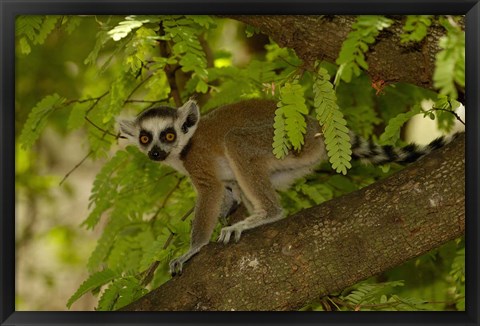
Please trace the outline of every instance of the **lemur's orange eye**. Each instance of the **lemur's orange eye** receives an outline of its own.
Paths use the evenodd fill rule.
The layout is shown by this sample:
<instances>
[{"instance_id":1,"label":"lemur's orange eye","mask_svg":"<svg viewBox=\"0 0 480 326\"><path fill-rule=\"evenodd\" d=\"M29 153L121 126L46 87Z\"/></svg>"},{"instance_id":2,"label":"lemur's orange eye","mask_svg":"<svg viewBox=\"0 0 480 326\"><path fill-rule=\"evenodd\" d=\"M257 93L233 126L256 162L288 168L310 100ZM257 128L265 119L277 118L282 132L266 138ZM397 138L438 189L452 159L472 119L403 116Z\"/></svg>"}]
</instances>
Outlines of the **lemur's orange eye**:
<instances>
[{"instance_id":1,"label":"lemur's orange eye","mask_svg":"<svg viewBox=\"0 0 480 326\"><path fill-rule=\"evenodd\" d=\"M142 135L140 138L140 142L143 144L147 144L149 141L149 137L145 135Z\"/></svg>"},{"instance_id":2,"label":"lemur's orange eye","mask_svg":"<svg viewBox=\"0 0 480 326\"><path fill-rule=\"evenodd\" d=\"M167 133L165 136L165 138L166 140L171 142L172 141L175 139L175 134L173 133Z\"/></svg>"}]
</instances>

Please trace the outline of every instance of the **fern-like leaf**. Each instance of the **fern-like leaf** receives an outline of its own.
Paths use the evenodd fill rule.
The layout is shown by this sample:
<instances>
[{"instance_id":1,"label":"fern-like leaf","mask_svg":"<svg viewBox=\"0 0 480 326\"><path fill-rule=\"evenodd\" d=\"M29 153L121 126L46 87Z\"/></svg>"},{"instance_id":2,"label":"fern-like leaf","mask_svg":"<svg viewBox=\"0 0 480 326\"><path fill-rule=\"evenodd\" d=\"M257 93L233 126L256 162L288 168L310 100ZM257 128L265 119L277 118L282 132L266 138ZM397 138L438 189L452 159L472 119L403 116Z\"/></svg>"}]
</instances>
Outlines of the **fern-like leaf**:
<instances>
[{"instance_id":1,"label":"fern-like leaf","mask_svg":"<svg viewBox=\"0 0 480 326\"><path fill-rule=\"evenodd\" d=\"M172 47L173 57L177 59L182 68L181 69L186 72L194 72L193 76L197 77L200 84L197 88L197 91L205 92L205 84L208 78L206 55L199 40L199 34L205 31L205 27L213 27L214 25L210 24L208 19L202 19L196 16L187 16L183 17L172 17L163 19L162 23L165 33L164 39L173 41L174 45Z\"/></svg>"},{"instance_id":2,"label":"fern-like leaf","mask_svg":"<svg viewBox=\"0 0 480 326\"><path fill-rule=\"evenodd\" d=\"M51 15L47 16L21 15L16 20L16 35L19 39L20 50L22 54L29 54L31 50L30 42L33 44L43 44L48 36L54 29L60 16Z\"/></svg>"},{"instance_id":3,"label":"fern-like leaf","mask_svg":"<svg viewBox=\"0 0 480 326\"><path fill-rule=\"evenodd\" d=\"M342 299L354 305L358 305L370 303L375 301L380 300L381 296L386 294L390 291L392 287L404 286L404 281L390 281L392 282L376 283L368 283L362 282L355 285L345 291L349 294L342 296Z\"/></svg>"},{"instance_id":4,"label":"fern-like leaf","mask_svg":"<svg viewBox=\"0 0 480 326\"><path fill-rule=\"evenodd\" d=\"M402 126L414 116L420 113L421 109L419 105L415 105L411 110L405 113L398 114L397 116L389 120L388 124L385 129L384 133L380 137L380 143L386 145L393 145L397 142L400 137L400 133Z\"/></svg>"},{"instance_id":5,"label":"fern-like leaf","mask_svg":"<svg viewBox=\"0 0 480 326\"><path fill-rule=\"evenodd\" d=\"M277 158L282 158L287 154L287 150L291 148L297 151L299 151L304 143L304 136L306 132L306 126L305 115L308 114L308 109L306 105L302 87L296 80L292 83L286 83L280 90L280 100L277 104L278 108L275 113L274 126L273 152Z\"/></svg>"},{"instance_id":6,"label":"fern-like leaf","mask_svg":"<svg viewBox=\"0 0 480 326\"><path fill-rule=\"evenodd\" d=\"M96 34L96 42L91 52L89 53L84 61L84 64L93 66L96 62L100 51L103 47L111 38L107 31L101 31Z\"/></svg>"},{"instance_id":7,"label":"fern-like leaf","mask_svg":"<svg viewBox=\"0 0 480 326\"><path fill-rule=\"evenodd\" d=\"M141 285L139 280L133 277L127 277L119 280L119 296L114 308L117 310L138 299L142 296L148 292L145 288Z\"/></svg>"},{"instance_id":8,"label":"fern-like leaf","mask_svg":"<svg viewBox=\"0 0 480 326\"><path fill-rule=\"evenodd\" d=\"M330 77L326 69L320 67L316 75L313 87L314 95L314 103L317 119L321 124L326 146L328 156L333 169L345 175L351 166L350 162L352 153L348 128L346 126L346 121L336 102L336 97L333 85L329 82Z\"/></svg>"},{"instance_id":9,"label":"fern-like leaf","mask_svg":"<svg viewBox=\"0 0 480 326\"><path fill-rule=\"evenodd\" d=\"M346 82L350 82L353 76L360 76L361 69L368 70L368 65L365 59L365 55L367 52L370 44L374 43L376 38L380 32L382 30L389 27L394 21L383 16L375 16L363 15L358 17L356 21L352 26L351 32L347 35L347 39L343 43L339 55L336 62L339 66L334 84L338 84L340 79Z\"/></svg>"},{"instance_id":10,"label":"fern-like leaf","mask_svg":"<svg viewBox=\"0 0 480 326\"><path fill-rule=\"evenodd\" d=\"M57 94L53 94L45 97L32 109L22 130L21 134L19 138L19 142L24 149L31 147L38 138L40 134L46 126L47 124L48 117L65 102L65 99L61 97Z\"/></svg>"},{"instance_id":11,"label":"fern-like leaf","mask_svg":"<svg viewBox=\"0 0 480 326\"><path fill-rule=\"evenodd\" d=\"M119 288L117 283L116 282L112 282L105 290L102 294L99 300L96 310L101 311L110 311L114 310L114 308L115 304L118 299L119 295Z\"/></svg>"},{"instance_id":12,"label":"fern-like leaf","mask_svg":"<svg viewBox=\"0 0 480 326\"><path fill-rule=\"evenodd\" d=\"M420 42L427 35L428 29L432 22L432 15L411 15L407 17L405 23L403 27L403 31L404 33L400 35L402 43L415 42Z\"/></svg>"},{"instance_id":13,"label":"fern-like leaf","mask_svg":"<svg viewBox=\"0 0 480 326\"><path fill-rule=\"evenodd\" d=\"M112 176L116 173L119 168L127 163L129 156L126 151L117 151L114 157L102 167L101 171L97 175L94 181L93 186L89 200L90 200L89 207L94 206L93 210L82 224L92 230L99 221L102 214L109 208L110 208L117 194L117 185L112 180Z\"/></svg>"},{"instance_id":14,"label":"fern-like leaf","mask_svg":"<svg viewBox=\"0 0 480 326\"><path fill-rule=\"evenodd\" d=\"M291 146L288 140L287 135L285 128L285 123L283 115L279 112L274 119L274 132L273 145L272 143L274 156L280 159L286 156Z\"/></svg>"},{"instance_id":15,"label":"fern-like leaf","mask_svg":"<svg viewBox=\"0 0 480 326\"><path fill-rule=\"evenodd\" d=\"M93 271L97 269L103 262L108 255L114 243L115 239L121 230L131 223L125 216L118 214L113 214L109 222L105 228L100 238L97 243L96 247L90 256L88 260L87 266L89 271Z\"/></svg>"},{"instance_id":16,"label":"fern-like leaf","mask_svg":"<svg viewBox=\"0 0 480 326\"><path fill-rule=\"evenodd\" d=\"M115 27L108 32L108 34L114 41L118 41L124 38L134 30L138 29L144 24L150 22L150 19L142 19L142 16L131 15L126 17L124 21L122 21Z\"/></svg>"},{"instance_id":17,"label":"fern-like leaf","mask_svg":"<svg viewBox=\"0 0 480 326\"><path fill-rule=\"evenodd\" d=\"M140 266L140 270L146 270L150 265L156 261L164 262L170 254L170 250L165 249L164 247L167 242L169 236L166 231L171 232L164 228L164 233L157 237L157 239L149 244L149 246L145 248L144 254L141 261Z\"/></svg>"},{"instance_id":18,"label":"fern-like leaf","mask_svg":"<svg viewBox=\"0 0 480 326\"><path fill-rule=\"evenodd\" d=\"M72 108L67 122L67 128L70 130L77 129L81 127L85 124L86 120L85 119L86 113L90 106L91 105L87 102L83 102L85 103L75 103Z\"/></svg>"},{"instance_id":19,"label":"fern-like leaf","mask_svg":"<svg viewBox=\"0 0 480 326\"><path fill-rule=\"evenodd\" d=\"M69 299L67 303L67 307L70 308L73 303L86 293L106 284L115 278L116 274L112 270L107 269L97 272L89 276L87 280L83 282L77 290Z\"/></svg>"},{"instance_id":20,"label":"fern-like leaf","mask_svg":"<svg viewBox=\"0 0 480 326\"><path fill-rule=\"evenodd\" d=\"M446 35L440 38L439 45L442 50L436 54L436 58L434 75L433 76L434 86L439 89L441 94L446 95L453 99L457 99L457 86L463 90L465 87L465 32L460 29L460 27L446 19L441 19L441 23L447 31Z\"/></svg>"}]
</instances>

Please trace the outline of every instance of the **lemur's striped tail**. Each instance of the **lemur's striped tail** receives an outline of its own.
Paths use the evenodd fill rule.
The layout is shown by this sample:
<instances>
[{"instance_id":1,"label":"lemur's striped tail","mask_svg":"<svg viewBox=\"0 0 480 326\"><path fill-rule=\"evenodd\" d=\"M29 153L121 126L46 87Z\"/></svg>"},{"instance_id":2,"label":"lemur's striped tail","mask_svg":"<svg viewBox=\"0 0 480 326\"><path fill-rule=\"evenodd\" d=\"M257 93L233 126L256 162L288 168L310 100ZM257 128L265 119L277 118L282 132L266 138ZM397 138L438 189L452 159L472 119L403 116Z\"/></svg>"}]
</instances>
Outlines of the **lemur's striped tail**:
<instances>
[{"instance_id":1,"label":"lemur's striped tail","mask_svg":"<svg viewBox=\"0 0 480 326\"><path fill-rule=\"evenodd\" d=\"M382 146L366 140L352 133L350 135L352 146L352 158L366 163L370 163L376 165L395 162L397 163L404 164L414 162L433 151L446 145L456 138L461 133L456 133L452 135L442 136L437 138L428 144L424 145L410 144L404 147L398 148L388 145Z\"/></svg>"}]
</instances>

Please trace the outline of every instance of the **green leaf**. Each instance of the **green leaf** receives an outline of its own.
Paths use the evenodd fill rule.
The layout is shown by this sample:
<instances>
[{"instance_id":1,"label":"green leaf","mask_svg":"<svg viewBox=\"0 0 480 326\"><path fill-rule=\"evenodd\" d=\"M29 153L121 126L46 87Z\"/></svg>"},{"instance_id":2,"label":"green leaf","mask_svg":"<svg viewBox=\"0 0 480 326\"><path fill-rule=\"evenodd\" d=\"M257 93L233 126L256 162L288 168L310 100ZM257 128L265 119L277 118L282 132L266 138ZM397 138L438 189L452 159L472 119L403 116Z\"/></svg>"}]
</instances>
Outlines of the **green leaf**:
<instances>
[{"instance_id":1,"label":"green leaf","mask_svg":"<svg viewBox=\"0 0 480 326\"><path fill-rule=\"evenodd\" d=\"M102 112L102 124L105 124L109 122L113 121L114 117L118 115L121 111L127 98L128 98L133 80L130 75L121 74L123 75L113 81L110 87L110 91L108 95L108 106Z\"/></svg>"},{"instance_id":2,"label":"green leaf","mask_svg":"<svg viewBox=\"0 0 480 326\"><path fill-rule=\"evenodd\" d=\"M145 251L140 264L140 270L145 270L153 263L157 261L164 262L170 257L170 249L166 249L164 248L168 238L169 238L168 230L164 229L162 235L158 236L156 240L149 244L149 246L145 248Z\"/></svg>"},{"instance_id":3,"label":"green leaf","mask_svg":"<svg viewBox=\"0 0 480 326\"><path fill-rule=\"evenodd\" d=\"M285 120L281 111L276 110L276 115L274 119L274 132L273 145L272 143L273 149L273 153L276 158L280 159L284 157L288 154L289 147L289 143L285 129Z\"/></svg>"},{"instance_id":4,"label":"green leaf","mask_svg":"<svg viewBox=\"0 0 480 326\"><path fill-rule=\"evenodd\" d=\"M107 289L103 292L99 300L97 309L95 310L102 311L110 311L114 310L114 308L115 304L118 299L119 295L119 288L117 283L113 282L113 283L109 285Z\"/></svg>"},{"instance_id":5,"label":"green leaf","mask_svg":"<svg viewBox=\"0 0 480 326\"><path fill-rule=\"evenodd\" d=\"M33 44L43 44L48 36L54 29L57 23L61 16L51 15L46 16L26 15L21 15L16 19L15 24L15 28L16 36L19 40L20 53L25 54L29 54L31 50L31 45L30 47L29 40Z\"/></svg>"},{"instance_id":6,"label":"green leaf","mask_svg":"<svg viewBox=\"0 0 480 326\"><path fill-rule=\"evenodd\" d=\"M61 16L57 16L49 15L48 16L44 16L44 18L41 26L35 39L34 43L37 44L43 44L48 36L54 29L57 23Z\"/></svg>"},{"instance_id":7,"label":"green leaf","mask_svg":"<svg viewBox=\"0 0 480 326\"><path fill-rule=\"evenodd\" d=\"M97 310L102 311L110 311L117 310L130 303L136 300L148 292L144 287L140 285L139 280L133 277L129 276L115 280L104 292L102 296L99 301L99 306L98 304Z\"/></svg>"},{"instance_id":8,"label":"green leaf","mask_svg":"<svg viewBox=\"0 0 480 326\"><path fill-rule=\"evenodd\" d=\"M212 17L208 15L189 15L185 17L189 19L190 19L197 24L202 27L206 29L212 29L217 27L217 25Z\"/></svg>"},{"instance_id":9,"label":"green leaf","mask_svg":"<svg viewBox=\"0 0 480 326\"><path fill-rule=\"evenodd\" d=\"M362 15L357 17L356 23L352 24L352 29L343 43L336 62L339 66L335 79L334 84L338 85L339 81L342 80L348 83L351 81L353 76L359 76L361 72L361 68L366 70L368 69L368 65L365 59L365 55L368 51L368 44L373 44L380 31L389 27L394 21L383 16L376 16Z\"/></svg>"},{"instance_id":10,"label":"green leaf","mask_svg":"<svg viewBox=\"0 0 480 326\"><path fill-rule=\"evenodd\" d=\"M133 277L126 277L118 281L118 298L116 303L114 309L117 310L129 304L138 299L142 296L148 292L142 285L141 287L140 281Z\"/></svg>"},{"instance_id":11,"label":"green leaf","mask_svg":"<svg viewBox=\"0 0 480 326\"><path fill-rule=\"evenodd\" d=\"M314 104L318 121L322 127L323 135L325 142L328 156L333 168L339 173L346 174L348 169L351 168L350 159L351 161L351 148L349 132L344 117L337 104L337 100L333 86L330 82L330 76L325 68L319 67L317 74L316 74L313 86L314 98Z\"/></svg>"},{"instance_id":12,"label":"green leaf","mask_svg":"<svg viewBox=\"0 0 480 326\"><path fill-rule=\"evenodd\" d=\"M31 147L38 138L40 134L46 126L49 117L54 111L62 106L66 99L61 97L57 94L53 94L45 97L41 101L37 103L28 116L19 138L19 142L24 149Z\"/></svg>"},{"instance_id":13,"label":"green leaf","mask_svg":"<svg viewBox=\"0 0 480 326\"><path fill-rule=\"evenodd\" d=\"M74 16L63 16L63 20L62 24L66 25L65 26L65 30L66 30L68 34L72 34L75 29L80 25L82 21L82 17Z\"/></svg>"},{"instance_id":14,"label":"green leaf","mask_svg":"<svg viewBox=\"0 0 480 326\"><path fill-rule=\"evenodd\" d=\"M296 80L292 83L286 83L280 90L280 99L277 104L278 108L275 113L274 126L273 151L274 155L278 158L282 158L288 153L288 149L292 148L295 150L299 151L304 143L304 136L306 132L306 123L304 115L308 114L308 109L306 106L302 87Z\"/></svg>"},{"instance_id":15,"label":"green leaf","mask_svg":"<svg viewBox=\"0 0 480 326\"><path fill-rule=\"evenodd\" d=\"M420 113L421 109L419 105L415 105L409 112L399 114L395 117L389 120L388 124L385 129L384 133L380 137L380 143L386 145L393 145L397 142L400 137L400 132L403 125L414 116Z\"/></svg>"},{"instance_id":16,"label":"green leaf","mask_svg":"<svg viewBox=\"0 0 480 326\"><path fill-rule=\"evenodd\" d=\"M125 151L117 151L110 161L105 164L95 178L89 201L90 201L89 206L95 205L94 209L82 224L92 230L98 222L103 213L112 206L117 194L118 183L113 181L113 177L117 170L119 169L127 163L129 159L129 154Z\"/></svg>"},{"instance_id":17,"label":"green leaf","mask_svg":"<svg viewBox=\"0 0 480 326\"><path fill-rule=\"evenodd\" d=\"M29 54L31 52L31 48L26 37L21 37L19 41L19 45L20 51L22 54Z\"/></svg>"},{"instance_id":18,"label":"green leaf","mask_svg":"<svg viewBox=\"0 0 480 326\"><path fill-rule=\"evenodd\" d=\"M400 36L402 43L415 42L420 42L427 35L428 29L432 22L431 20L433 16L429 15L412 15L407 17L405 23L403 27L403 32Z\"/></svg>"},{"instance_id":19,"label":"green leaf","mask_svg":"<svg viewBox=\"0 0 480 326\"><path fill-rule=\"evenodd\" d=\"M67 128L70 130L77 129L84 125L86 120L85 121L86 111L89 109L90 105L87 101L83 103L75 103L72 108L67 122Z\"/></svg>"},{"instance_id":20,"label":"green leaf","mask_svg":"<svg viewBox=\"0 0 480 326\"><path fill-rule=\"evenodd\" d=\"M15 31L17 36L26 36L30 41L35 42L38 32L40 29L43 21L42 16L30 15L21 15L16 18L15 25Z\"/></svg>"},{"instance_id":21,"label":"green leaf","mask_svg":"<svg viewBox=\"0 0 480 326\"><path fill-rule=\"evenodd\" d=\"M131 223L126 217L118 213L113 215L109 222L103 231L102 235L98 241L94 251L93 251L88 260L87 266L89 271L93 271L99 267L107 257L118 234L121 230Z\"/></svg>"},{"instance_id":22,"label":"green leaf","mask_svg":"<svg viewBox=\"0 0 480 326\"><path fill-rule=\"evenodd\" d=\"M107 31L101 31L96 34L96 41L95 45L92 50L84 61L84 64L88 64L93 66L96 62L100 51L107 42L111 39L110 36Z\"/></svg>"},{"instance_id":23,"label":"green leaf","mask_svg":"<svg viewBox=\"0 0 480 326\"><path fill-rule=\"evenodd\" d=\"M122 21L115 27L108 32L108 34L114 41L118 41L124 38L134 30L139 28L140 27L145 23L149 22L151 20L147 19L140 19L134 15L126 17L126 20Z\"/></svg>"},{"instance_id":24,"label":"green leaf","mask_svg":"<svg viewBox=\"0 0 480 326\"><path fill-rule=\"evenodd\" d=\"M394 287L404 287L404 281L395 281L379 283L370 283L362 282L355 285L348 289L343 291L349 294L340 296L342 299L355 305L367 304L371 303L380 302L382 296L386 294Z\"/></svg>"},{"instance_id":25,"label":"green leaf","mask_svg":"<svg viewBox=\"0 0 480 326\"><path fill-rule=\"evenodd\" d=\"M83 282L77 290L69 299L67 303L67 307L70 308L72 304L76 301L82 296L88 292L100 287L100 286L104 285L114 279L116 275L112 270L107 269L97 272L89 276L87 280Z\"/></svg>"},{"instance_id":26,"label":"green leaf","mask_svg":"<svg viewBox=\"0 0 480 326\"><path fill-rule=\"evenodd\" d=\"M465 32L461 30L459 26L446 19L439 20L447 31L446 35L439 39L439 45L442 50L436 54L435 69L433 77L434 87L440 90L440 94L446 95L454 99L458 97L457 90L457 86L463 90L465 86Z\"/></svg>"}]
</instances>

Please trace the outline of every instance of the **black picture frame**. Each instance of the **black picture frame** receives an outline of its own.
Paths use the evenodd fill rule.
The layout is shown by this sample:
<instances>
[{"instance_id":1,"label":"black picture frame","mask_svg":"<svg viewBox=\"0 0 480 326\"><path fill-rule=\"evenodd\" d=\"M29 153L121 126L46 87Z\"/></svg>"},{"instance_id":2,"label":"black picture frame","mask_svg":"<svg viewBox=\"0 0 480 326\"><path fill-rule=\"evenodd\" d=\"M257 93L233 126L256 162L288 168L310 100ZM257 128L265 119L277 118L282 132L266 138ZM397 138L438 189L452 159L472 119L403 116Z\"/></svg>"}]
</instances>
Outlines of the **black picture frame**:
<instances>
[{"instance_id":1,"label":"black picture frame","mask_svg":"<svg viewBox=\"0 0 480 326\"><path fill-rule=\"evenodd\" d=\"M479 65L480 57L480 4L476 1L443 0L439 1L427 0L357 0L320 1L316 0L277 0L273 1L249 0L170 0L166 1L156 0L119 0L106 1L84 0L73 1L61 0L40 1L26 0L0 0L1 44L1 78L0 97L2 105L0 112L0 141L1 151L0 170L1 190L0 207L2 212L0 222L1 241L0 266L0 285L2 296L0 302L0 325L52 325L56 324L95 325L129 324L134 325L173 324L191 325L196 324L247 324L251 325L286 324L320 324L324 325L361 323L376 324L418 324L479 325L478 308L480 304L478 287L479 275L479 207L478 180L480 167L479 144L480 71ZM377 312L367 313L253 312L209 312L203 313L183 312L145 313L123 312L15 312L15 196L14 183L15 179L14 120L15 59L14 50L14 23L16 15L31 14L150 14L154 13L171 14L382 14L443 14L466 15L466 106L468 110L466 121L467 142L466 153L466 248L466 312L407 312L395 313Z\"/></svg>"}]
</instances>

